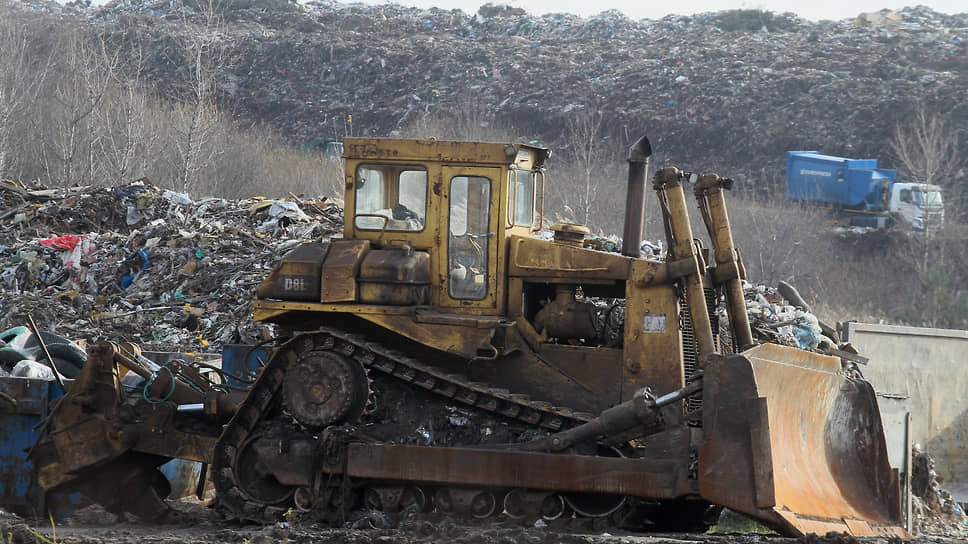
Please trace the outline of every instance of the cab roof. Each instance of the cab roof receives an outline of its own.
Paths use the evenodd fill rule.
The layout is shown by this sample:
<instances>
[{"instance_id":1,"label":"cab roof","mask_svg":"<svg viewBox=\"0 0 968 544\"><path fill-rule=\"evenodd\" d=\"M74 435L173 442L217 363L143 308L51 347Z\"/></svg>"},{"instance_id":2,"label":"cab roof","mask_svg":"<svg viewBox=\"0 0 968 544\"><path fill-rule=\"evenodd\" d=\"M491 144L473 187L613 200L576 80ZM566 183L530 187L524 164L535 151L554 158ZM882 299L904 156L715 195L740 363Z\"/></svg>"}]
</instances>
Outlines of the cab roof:
<instances>
[{"instance_id":1,"label":"cab roof","mask_svg":"<svg viewBox=\"0 0 968 544\"><path fill-rule=\"evenodd\" d=\"M484 142L386 138L366 138L348 137L343 140L344 148L343 159L359 160L431 161L449 163L509 165L517 161L520 151L525 151L535 161L531 168L540 168L551 153L549 149L529 145L492 142Z\"/></svg>"}]
</instances>

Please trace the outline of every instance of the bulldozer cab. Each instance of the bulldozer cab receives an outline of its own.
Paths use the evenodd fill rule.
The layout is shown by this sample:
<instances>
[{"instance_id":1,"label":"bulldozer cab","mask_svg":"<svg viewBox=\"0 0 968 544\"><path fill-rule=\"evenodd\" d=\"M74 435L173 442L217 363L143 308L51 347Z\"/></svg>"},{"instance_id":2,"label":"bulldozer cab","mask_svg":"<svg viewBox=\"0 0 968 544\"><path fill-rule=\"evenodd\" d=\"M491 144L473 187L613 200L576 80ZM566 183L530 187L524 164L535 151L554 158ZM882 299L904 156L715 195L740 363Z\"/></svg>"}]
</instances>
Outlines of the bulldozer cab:
<instances>
[{"instance_id":1,"label":"bulldozer cab","mask_svg":"<svg viewBox=\"0 0 968 544\"><path fill-rule=\"evenodd\" d=\"M544 178L543 163L549 152L545 149L523 145L425 140L386 140L347 138L345 142L346 178L344 239L369 241L374 248L401 247L426 254L430 272L429 305L458 312L462 309L491 315L502 313L506 294L501 276L507 241L512 234L528 235L540 225L540 204Z\"/></svg>"}]
</instances>

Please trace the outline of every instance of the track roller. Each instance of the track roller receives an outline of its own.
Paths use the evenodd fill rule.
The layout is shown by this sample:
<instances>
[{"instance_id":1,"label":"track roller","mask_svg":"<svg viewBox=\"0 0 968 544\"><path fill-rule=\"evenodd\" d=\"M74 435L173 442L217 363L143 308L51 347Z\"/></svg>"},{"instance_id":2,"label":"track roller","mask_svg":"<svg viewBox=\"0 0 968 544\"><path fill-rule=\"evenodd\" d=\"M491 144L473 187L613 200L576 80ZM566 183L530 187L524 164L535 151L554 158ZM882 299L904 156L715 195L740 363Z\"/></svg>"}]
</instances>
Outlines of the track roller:
<instances>
[{"instance_id":1,"label":"track roller","mask_svg":"<svg viewBox=\"0 0 968 544\"><path fill-rule=\"evenodd\" d=\"M492 491L471 489L451 488L442 488L437 490L434 496L434 503L438 510L442 512L462 515L469 514L475 518L481 519L493 516L498 513L498 503L495 495Z\"/></svg>"},{"instance_id":2,"label":"track roller","mask_svg":"<svg viewBox=\"0 0 968 544\"><path fill-rule=\"evenodd\" d=\"M309 488L302 487L296 489L293 496L294 505L297 510L303 512L307 512L311 511L314 503L313 499L312 492Z\"/></svg>"},{"instance_id":3,"label":"track roller","mask_svg":"<svg viewBox=\"0 0 968 544\"><path fill-rule=\"evenodd\" d=\"M505 513L514 518L521 518L537 516L546 521L556 520L564 516L568 509L563 497L557 493L520 490L510 490L504 497L503 505Z\"/></svg>"},{"instance_id":4,"label":"track roller","mask_svg":"<svg viewBox=\"0 0 968 544\"><path fill-rule=\"evenodd\" d=\"M622 495L613 495L589 493L568 493L563 495L564 500L569 507L578 515L583 517L594 518L607 517L620 509L626 502L626 497Z\"/></svg>"},{"instance_id":5,"label":"track roller","mask_svg":"<svg viewBox=\"0 0 968 544\"><path fill-rule=\"evenodd\" d=\"M271 458L271 454L265 453L272 450L275 442L270 439L264 439L262 435L256 434L248 439L238 452L233 464L234 470L233 475L240 491L249 499L260 505L276 505L286 501L293 496L295 488L279 483L273 475L270 468L265 465L265 459Z\"/></svg>"}]
</instances>

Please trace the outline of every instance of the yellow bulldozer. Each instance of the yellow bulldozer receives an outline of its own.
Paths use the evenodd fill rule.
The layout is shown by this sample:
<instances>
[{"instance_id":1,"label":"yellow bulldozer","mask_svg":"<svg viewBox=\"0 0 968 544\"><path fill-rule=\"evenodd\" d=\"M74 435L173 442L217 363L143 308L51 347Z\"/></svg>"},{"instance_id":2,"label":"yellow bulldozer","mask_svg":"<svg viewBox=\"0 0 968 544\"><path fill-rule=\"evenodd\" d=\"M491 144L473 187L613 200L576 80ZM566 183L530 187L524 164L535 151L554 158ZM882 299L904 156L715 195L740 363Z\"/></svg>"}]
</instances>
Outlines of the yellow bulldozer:
<instances>
[{"instance_id":1,"label":"yellow bulldozer","mask_svg":"<svg viewBox=\"0 0 968 544\"><path fill-rule=\"evenodd\" d=\"M598 250L580 225L557 223L550 238L543 237L546 148L517 144L368 138L345 138L345 223L342 237L301 244L283 258L259 288L253 318L276 324L281 336L251 389L234 404L219 387L183 387L190 379L157 379L156 389L169 392L170 419L157 417L159 406L114 396L86 408L113 433L96 455L81 455L53 438L79 419L63 401L38 444L35 460L49 487L60 486L122 460L128 469L174 456L209 462L220 508L240 520L272 520L293 509L334 521L356 507L386 511L431 509L482 518L502 515L600 519L631 528L695 529L707 523L710 506L728 507L788 534L844 532L856 535L908 536L901 524L898 473L890 467L875 396L870 384L845 371L840 358L754 340L741 286L745 272L730 231L725 202L729 179L662 168L651 177L664 218L667 252L659 258L639 255L651 144L644 136L630 148L623 253ZM90 395L93 382L110 391L110 368L131 365L131 355L102 345L95 364L86 365L74 396ZM687 212L687 188L694 193L712 245L708 250L694 237ZM150 487L150 475L131 478ZM729 323L718 323L722 303Z\"/></svg>"}]
</instances>

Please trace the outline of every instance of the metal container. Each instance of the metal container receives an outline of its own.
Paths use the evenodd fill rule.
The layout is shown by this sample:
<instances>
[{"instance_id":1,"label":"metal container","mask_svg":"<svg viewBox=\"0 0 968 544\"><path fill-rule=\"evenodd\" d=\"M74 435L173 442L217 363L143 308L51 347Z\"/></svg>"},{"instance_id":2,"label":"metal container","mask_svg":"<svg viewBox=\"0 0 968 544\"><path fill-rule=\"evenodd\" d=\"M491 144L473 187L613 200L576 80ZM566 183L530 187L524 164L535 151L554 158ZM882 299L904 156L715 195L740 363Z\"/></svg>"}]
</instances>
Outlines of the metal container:
<instances>
[{"instance_id":1,"label":"metal container","mask_svg":"<svg viewBox=\"0 0 968 544\"><path fill-rule=\"evenodd\" d=\"M89 503L78 493L46 493L37 483L33 462L27 459L27 452L34 443L38 434L38 426L49 414L51 401L64 395L54 380L13 377L0 377L0 391L4 395L0 405L0 507L23 516L45 518L48 511L56 518L65 517L76 509Z\"/></svg>"},{"instance_id":2,"label":"metal container","mask_svg":"<svg viewBox=\"0 0 968 544\"><path fill-rule=\"evenodd\" d=\"M257 377L261 369L269 361L270 355L268 348L253 345L239 344L223 345L221 370L231 375L226 377L227 385L235 387L249 387ZM232 376L241 377L244 381L235 378Z\"/></svg>"}]
</instances>

